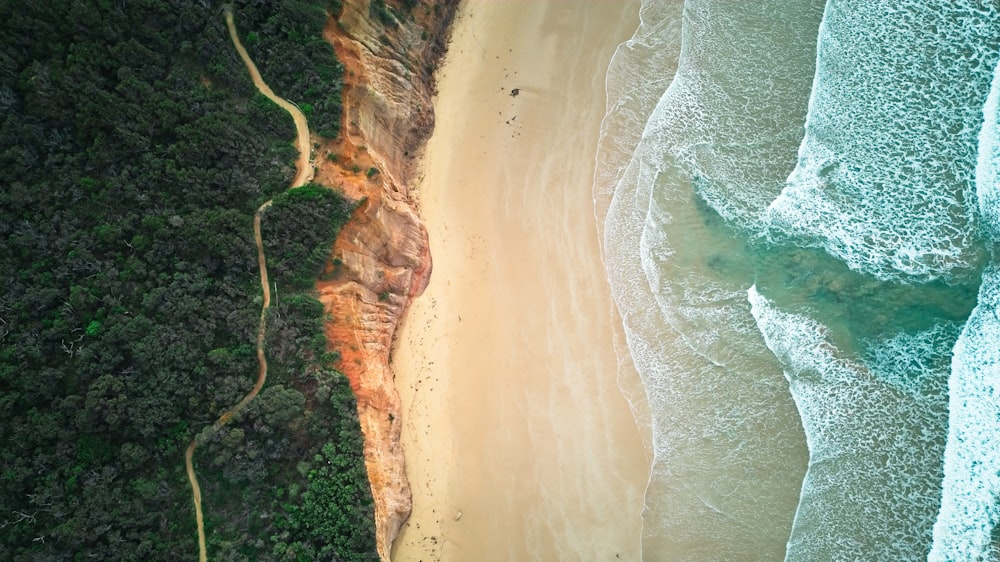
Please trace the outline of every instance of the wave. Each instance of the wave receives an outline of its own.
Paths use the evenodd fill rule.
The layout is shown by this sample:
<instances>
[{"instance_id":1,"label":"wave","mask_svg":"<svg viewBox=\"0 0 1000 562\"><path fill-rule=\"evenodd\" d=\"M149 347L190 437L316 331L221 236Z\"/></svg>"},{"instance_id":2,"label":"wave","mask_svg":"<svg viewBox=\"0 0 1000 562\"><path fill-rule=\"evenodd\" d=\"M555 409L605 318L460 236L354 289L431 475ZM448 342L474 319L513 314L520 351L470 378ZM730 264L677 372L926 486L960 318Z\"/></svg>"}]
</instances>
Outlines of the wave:
<instances>
[{"instance_id":1,"label":"wave","mask_svg":"<svg viewBox=\"0 0 1000 562\"><path fill-rule=\"evenodd\" d=\"M960 279L979 276L984 259L974 198L974 166L979 115L997 56L1000 19L996 3L979 0L831 0L827 5L818 40L817 65L806 125L806 135L799 151L798 164L780 196L771 204L768 215L771 231L791 237L798 243L819 246L856 269L886 280Z\"/></svg>"},{"instance_id":2,"label":"wave","mask_svg":"<svg viewBox=\"0 0 1000 562\"><path fill-rule=\"evenodd\" d=\"M950 381L950 420L945 454L943 491L940 512L934 527L934 541L929 561L967 560L999 560L995 538L1000 512L1000 359L1000 314L1000 255L994 250L991 266L984 272L978 302L955 346ZM979 149L976 173L977 195L986 231L995 244L1000 238L1000 106L1000 65L994 73L991 89L983 110L983 124L979 136Z\"/></svg>"},{"instance_id":3,"label":"wave","mask_svg":"<svg viewBox=\"0 0 1000 562\"><path fill-rule=\"evenodd\" d=\"M997 11L971 2L869 2L832 0L827 4L818 38L817 64L798 162L784 189L766 212L771 256L758 262L757 281L767 288L748 292L758 326L785 369L809 442L810 458L786 559L922 559L930 552L942 494L943 458L948 421L946 385L959 326L966 319L985 256L974 197L975 136L988 73L997 59ZM826 260L801 250L805 247L820 248L832 258ZM797 248L782 255L774 247Z\"/></svg>"},{"instance_id":4,"label":"wave","mask_svg":"<svg viewBox=\"0 0 1000 562\"><path fill-rule=\"evenodd\" d=\"M740 232L758 232L767 207L781 191L788 174L795 164L795 150L801 138L814 62L815 38L822 11L823 0L791 2L772 0L747 3L716 0L690 0L685 3L681 60L676 76L653 119L662 137L662 151L692 184L694 191L728 224Z\"/></svg>"},{"instance_id":5,"label":"wave","mask_svg":"<svg viewBox=\"0 0 1000 562\"><path fill-rule=\"evenodd\" d=\"M881 354L883 361L866 363L844 355L831 341L826 327L807 316L781 311L753 287L748 293L754 316L769 346L782 362L808 439L810 459L788 548L786 560L832 560L836 559L913 560L923 558L930 548L932 527L940 500L941 461L947 417L945 387L950 346L954 339L956 324L940 325L914 336L899 334L877 343L873 357ZM908 368L901 372L885 352L901 350L933 380L924 380L923 392L915 392L898 382L910 380Z\"/></svg>"},{"instance_id":6,"label":"wave","mask_svg":"<svg viewBox=\"0 0 1000 562\"><path fill-rule=\"evenodd\" d=\"M676 23L660 28L675 34L661 39L669 50L680 46L678 69L645 121L641 138L625 164L598 159L598 184L615 186L605 226L605 262L636 364L641 373L652 416L654 461L644 520L644 553L648 557L679 559L782 557L807 458L801 426L780 370L757 331L743 295L753 278L739 240L727 234L725 220L739 222L745 230L757 229L767 204L780 190L792 166L800 137L813 61L811 47L821 14L822 0L791 5L779 0L748 5L718 0L689 0L680 11L661 15ZM609 84L609 108L627 107L633 99L617 97ZM645 74L631 69L613 75L641 84ZM785 168L776 170L761 162L784 155ZM716 326L720 323L739 329L720 338ZM699 177L699 196L691 195L690 181ZM760 84L760 76L769 76L772 82ZM765 184L771 193L759 194Z\"/></svg>"},{"instance_id":7,"label":"wave","mask_svg":"<svg viewBox=\"0 0 1000 562\"><path fill-rule=\"evenodd\" d=\"M768 204L781 190L792 167L805 113L813 62L812 46L821 15L822 1L791 3L781 0L739 4L724 0L690 0L685 4L683 45L677 74L650 118L643 141L639 183L652 186L640 246L643 268L663 314L694 350L714 363L736 367L746 355L761 354L762 346L743 296L753 279L753 267L747 255L747 233L756 232ZM728 338L718 329L721 324L742 332L742 338Z\"/></svg>"},{"instance_id":8,"label":"wave","mask_svg":"<svg viewBox=\"0 0 1000 562\"><path fill-rule=\"evenodd\" d=\"M1000 419L996 342L1000 336L1000 265L991 265L985 236L1000 240L996 79L989 103L985 98L1000 52L1000 4L978 0L766 0L750 3L727 0L643 1L640 29L618 50L609 69L607 114L601 132L594 186L595 212L602 230L602 254L647 408L654 458L643 518L644 560L843 559L966 560L970 551L984 555L998 530ZM980 128L983 102L995 118Z\"/></svg>"},{"instance_id":9,"label":"wave","mask_svg":"<svg viewBox=\"0 0 1000 562\"><path fill-rule=\"evenodd\" d=\"M616 341L616 349L620 353L618 383L628 399L639 424L646 427L651 435L662 424L659 405L654 396L654 382L667 375L668 368L662 358L662 344L670 340L670 331L654 305L655 300L635 252L641 234L650 188L637 183L638 163L635 155L647 122L659 98L672 80L679 55L682 0L667 1L643 0L640 12L640 25L633 37L618 47L609 66L606 82L607 108L601 127L596 160L593 194L602 255L615 305L624 327L628 353L622 351ZM660 476L652 468L646 494L643 515L643 553L652 552L665 510L657 508ZM652 446L654 467L665 452L656 446L654 435ZM642 385L637 389L630 381L630 364L636 370Z\"/></svg>"}]
</instances>

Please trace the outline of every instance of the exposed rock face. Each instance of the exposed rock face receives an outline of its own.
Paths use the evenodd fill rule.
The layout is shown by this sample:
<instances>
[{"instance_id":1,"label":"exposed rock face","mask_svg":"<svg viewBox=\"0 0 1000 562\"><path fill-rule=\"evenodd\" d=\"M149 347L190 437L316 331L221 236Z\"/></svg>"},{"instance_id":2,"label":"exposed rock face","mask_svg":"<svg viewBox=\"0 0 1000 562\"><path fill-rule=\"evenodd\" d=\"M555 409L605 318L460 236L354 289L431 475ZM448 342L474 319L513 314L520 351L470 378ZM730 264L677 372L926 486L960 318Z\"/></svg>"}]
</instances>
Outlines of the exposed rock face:
<instances>
[{"instance_id":1,"label":"exposed rock face","mask_svg":"<svg viewBox=\"0 0 1000 562\"><path fill-rule=\"evenodd\" d=\"M341 187L350 198L364 199L335 242L332 280L316 284L327 315L326 332L329 347L342 353L339 368L347 375L356 394L361 427L365 437L365 460L375 502L378 552L383 561L388 561L392 542L411 509L411 497L400 440L400 403L389 364L389 354L395 330L411 299L422 293L430 277L431 261L426 234L409 189L417 158L433 128L433 71L442 55L458 0L422 0L409 12L397 7L397 13L406 15L394 26L385 24L369 6L369 0L346 0L338 21L331 18L325 34L345 66L344 117L342 138L321 147L316 158L318 182Z\"/></svg>"}]
</instances>

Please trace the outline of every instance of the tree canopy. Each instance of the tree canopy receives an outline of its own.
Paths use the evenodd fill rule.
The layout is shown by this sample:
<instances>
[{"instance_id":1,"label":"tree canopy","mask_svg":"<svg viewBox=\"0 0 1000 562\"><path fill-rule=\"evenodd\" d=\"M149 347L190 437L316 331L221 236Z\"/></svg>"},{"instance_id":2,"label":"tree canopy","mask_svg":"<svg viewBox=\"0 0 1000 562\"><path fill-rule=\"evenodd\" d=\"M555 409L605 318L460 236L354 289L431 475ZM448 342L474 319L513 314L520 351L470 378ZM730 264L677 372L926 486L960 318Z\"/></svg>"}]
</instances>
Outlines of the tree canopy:
<instances>
[{"instance_id":1,"label":"tree canopy","mask_svg":"<svg viewBox=\"0 0 1000 562\"><path fill-rule=\"evenodd\" d=\"M332 241L354 205L325 188L303 188L301 194L282 194L294 173L294 129L290 116L257 93L229 40L219 4L173 0L0 2L0 189L0 360L0 560L100 559L115 560L173 560L197 552L194 512L182 457L188 443L251 389L257 373L254 345L261 299L252 227L255 208L276 195L275 208L264 215L265 243L282 294L268 318L268 353L272 373L263 392L238 419L200 446L195 458L204 499L210 555L213 560L375 559L372 509L353 398L322 337L322 307L310 292L309 276L325 263ZM276 92L300 103L313 103L313 115L335 134L339 117L340 65L316 40L331 6L327 1L286 0L281 2L236 2L236 17L262 25L242 25L243 32L255 32L274 59L260 68ZM294 73L301 52L309 61L323 59L299 80ZM268 70L283 64L287 75L268 76ZM312 234L298 236L305 219Z\"/></svg>"}]
</instances>

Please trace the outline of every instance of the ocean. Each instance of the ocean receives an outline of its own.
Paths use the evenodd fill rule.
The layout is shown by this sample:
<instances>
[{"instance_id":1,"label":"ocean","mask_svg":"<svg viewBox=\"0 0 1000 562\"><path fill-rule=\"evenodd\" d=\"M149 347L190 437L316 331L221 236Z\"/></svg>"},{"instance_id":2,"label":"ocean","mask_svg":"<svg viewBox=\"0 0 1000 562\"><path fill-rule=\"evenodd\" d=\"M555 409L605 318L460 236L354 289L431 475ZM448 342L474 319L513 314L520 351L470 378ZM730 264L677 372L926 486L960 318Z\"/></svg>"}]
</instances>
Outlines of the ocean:
<instances>
[{"instance_id":1,"label":"ocean","mask_svg":"<svg viewBox=\"0 0 1000 562\"><path fill-rule=\"evenodd\" d=\"M1000 246L1000 0L645 0L634 37L619 46L606 75L608 101L596 162L594 193L604 263L626 335L627 351L641 384L621 383L648 431L654 459L643 514L643 560L1000 560Z\"/></svg>"}]
</instances>

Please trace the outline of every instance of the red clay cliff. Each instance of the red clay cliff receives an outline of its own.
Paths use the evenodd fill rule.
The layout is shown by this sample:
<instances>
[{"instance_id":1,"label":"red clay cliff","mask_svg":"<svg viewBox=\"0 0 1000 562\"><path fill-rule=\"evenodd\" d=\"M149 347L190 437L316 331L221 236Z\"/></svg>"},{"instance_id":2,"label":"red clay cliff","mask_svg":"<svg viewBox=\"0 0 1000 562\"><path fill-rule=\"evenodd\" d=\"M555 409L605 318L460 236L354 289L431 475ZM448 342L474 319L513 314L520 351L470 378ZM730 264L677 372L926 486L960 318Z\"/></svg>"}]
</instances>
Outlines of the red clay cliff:
<instances>
[{"instance_id":1,"label":"red clay cliff","mask_svg":"<svg viewBox=\"0 0 1000 562\"><path fill-rule=\"evenodd\" d=\"M322 144L316 152L316 182L341 188L349 198L362 201L334 243L332 265L317 287L327 315L325 330L328 347L342 354L338 367L349 379L357 399L359 417L365 440L365 459L375 505L377 547L381 559L388 562L391 544L411 510L411 497L400 440L400 402L389 363L391 346L397 327L411 300L423 292L430 277L431 261L427 237L411 193L417 159L433 129L433 72L444 52L458 0L421 1L409 11L391 1L386 4L400 17L387 25L369 5L369 0L345 0L341 14L330 18L324 35L345 67L343 100L344 112L341 138Z\"/></svg>"}]
</instances>

